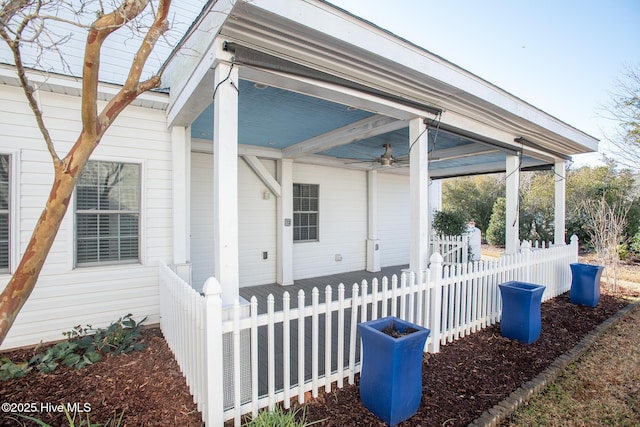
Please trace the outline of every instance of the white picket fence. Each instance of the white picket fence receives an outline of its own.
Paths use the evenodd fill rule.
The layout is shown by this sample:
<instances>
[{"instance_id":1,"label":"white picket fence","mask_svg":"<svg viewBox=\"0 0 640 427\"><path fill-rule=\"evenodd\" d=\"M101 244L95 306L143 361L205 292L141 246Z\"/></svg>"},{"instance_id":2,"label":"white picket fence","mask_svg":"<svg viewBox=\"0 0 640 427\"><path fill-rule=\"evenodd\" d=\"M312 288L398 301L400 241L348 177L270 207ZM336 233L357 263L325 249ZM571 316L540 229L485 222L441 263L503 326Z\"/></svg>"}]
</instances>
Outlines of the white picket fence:
<instances>
[{"instance_id":1,"label":"white picket fence","mask_svg":"<svg viewBox=\"0 0 640 427\"><path fill-rule=\"evenodd\" d=\"M440 253L445 264L454 264L466 262L469 260L469 236L467 235L452 236L442 235L436 235L431 237L430 246L430 253Z\"/></svg>"},{"instance_id":2,"label":"white picket fence","mask_svg":"<svg viewBox=\"0 0 640 427\"><path fill-rule=\"evenodd\" d=\"M292 297L285 291L280 310L275 310L276 300L271 294L268 299L266 313L259 314L257 298L253 297L248 306L237 303L232 307L222 307L220 284L211 277L204 286L204 296L197 293L168 266L161 266L161 329L181 368L207 426L218 426L231 419L239 426L243 414L256 415L259 409L273 406L280 401L288 409L293 398L303 403L308 392L314 398L322 388L329 392L333 382L341 389L346 379L351 385L360 369L360 345L356 325L360 322L393 315L431 329L424 351L439 352L439 347L497 322L500 318L501 306L498 284L510 281L520 281L546 285L543 301L569 291L571 279L569 263L577 262L577 238L569 245L545 247L532 250L529 242L523 243L521 253L507 256L491 262L478 262L456 266L444 266L440 254L433 254L429 270L381 280L352 284L350 297L345 296L347 288L341 284L336 291L328 286L321 291L314 287L310 305L305 305L304 290Z\"/></svg>"}]
</instances>

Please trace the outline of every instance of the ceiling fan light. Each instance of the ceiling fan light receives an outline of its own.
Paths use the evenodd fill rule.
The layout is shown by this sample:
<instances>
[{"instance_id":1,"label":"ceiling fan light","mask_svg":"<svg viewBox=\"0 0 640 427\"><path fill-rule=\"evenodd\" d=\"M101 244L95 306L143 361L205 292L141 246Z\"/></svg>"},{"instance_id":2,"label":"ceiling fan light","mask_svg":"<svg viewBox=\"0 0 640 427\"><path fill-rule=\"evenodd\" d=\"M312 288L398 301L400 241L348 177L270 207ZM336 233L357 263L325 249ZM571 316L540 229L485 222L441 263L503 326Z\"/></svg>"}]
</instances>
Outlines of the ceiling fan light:
<instances>
[{"instance_id":1,"label":"ceiling fan light","mask_svg":"<svg viewBox=\"0 0 640 427\"><path fill-rule=\"evenodd\" d=\"M393 160L393 158L389 157L380 157L380 165L385 167L392 166Z\"/></svg>"}]
</instances>

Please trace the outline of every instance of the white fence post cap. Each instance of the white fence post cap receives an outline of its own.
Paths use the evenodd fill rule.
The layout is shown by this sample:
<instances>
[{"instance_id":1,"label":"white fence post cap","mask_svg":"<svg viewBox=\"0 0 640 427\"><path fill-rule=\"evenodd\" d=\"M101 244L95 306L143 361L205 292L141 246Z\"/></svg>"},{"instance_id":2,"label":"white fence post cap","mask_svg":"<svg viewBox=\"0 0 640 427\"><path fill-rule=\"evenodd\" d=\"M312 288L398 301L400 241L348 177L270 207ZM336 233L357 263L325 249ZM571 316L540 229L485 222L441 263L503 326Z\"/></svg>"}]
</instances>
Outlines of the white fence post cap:
<instances>
[{"instance_id":1,"label":"white fence post cap","mask_svg":"<svg viewBox=\"0 0 640 427\"><path fill-rule=\"evenodd\" d=\"M222 292L221 284L219 282L215 277L212 277L208 278L203 287L203 291L204 295L208 296L209 295L220 295Z\"/></svg>"},{"instance_id":2,"label":"white fence post cap","mask_svg":"<svg viewBox=\"0 0 640 427\"><path fill-rule=\"evenodd\" d=\"M435 252L431 255L430 259L430 263L443 263L443 259L442 255L438 252Z\"/></svg>"}]
</instances>

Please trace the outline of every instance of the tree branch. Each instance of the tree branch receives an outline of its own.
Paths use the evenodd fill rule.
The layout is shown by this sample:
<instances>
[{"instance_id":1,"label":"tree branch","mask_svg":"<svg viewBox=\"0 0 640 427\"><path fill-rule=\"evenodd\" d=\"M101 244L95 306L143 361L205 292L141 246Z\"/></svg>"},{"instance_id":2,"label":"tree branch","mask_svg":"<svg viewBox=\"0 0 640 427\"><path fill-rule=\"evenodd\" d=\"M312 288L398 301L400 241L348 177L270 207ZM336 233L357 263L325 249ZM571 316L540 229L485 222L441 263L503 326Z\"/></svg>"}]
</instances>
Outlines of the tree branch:
<instances>
[{"instance_id":1,"label":"tree branch","mask_svg":"<svg viewBox=\"0 0 640 427\"><path fill-rule=\"evenodd\" d=\"M146 8L149 0L125 0L122 4L111 13L101 15L92 25L88 33L83 66L83 73L82 86L83 91L82 106L82 120L84 131L97 142L105 129L98 130L97 93L99 79L100 53L103 42L111 34L119 28L132 20Z\"/></svg>"},{"instance_id":2,"label":"tree branch","mask_svg":"<svg viewBox=\"0 0 640 427\"><path fill-rule=\"evenodd\" d=\"M153 23L141 44L136 54L128 76L121 90L114 96L103 110L98 119L98 133L102 134L108 127L122 110L132 102L138 95L151 89L159 87L161 82L159 74L145 81L140 82L140 78L145 64L157 41L168 28L168 23L167 19L170 7L171 0L160 0L158 7L158 12Z\"/></svg>"},{"instance_id":3,"label":"tree branch","mask_svg":"<svg viewBox=\"0 0 640 427\"><path fill-rule=\"evenodd\" d=\"M29 17L25 18L18 27L14 39L8 34L4 24L14 16L17 10L10 9L6 15L8 6L12 6L18 8L23 5L27 1L14 1L2 8L2 24L0 27L0 36L6 42L12 53L17 72L18 77L30 107L33 113L40 131L43 136L45 143L54 163L58 164L60 159L56 151L50 134L44 122L42 111L34 95L35 90L28 80L20 51L20 45L22 33L30 21Z\"/></svg>"}]
</instances>

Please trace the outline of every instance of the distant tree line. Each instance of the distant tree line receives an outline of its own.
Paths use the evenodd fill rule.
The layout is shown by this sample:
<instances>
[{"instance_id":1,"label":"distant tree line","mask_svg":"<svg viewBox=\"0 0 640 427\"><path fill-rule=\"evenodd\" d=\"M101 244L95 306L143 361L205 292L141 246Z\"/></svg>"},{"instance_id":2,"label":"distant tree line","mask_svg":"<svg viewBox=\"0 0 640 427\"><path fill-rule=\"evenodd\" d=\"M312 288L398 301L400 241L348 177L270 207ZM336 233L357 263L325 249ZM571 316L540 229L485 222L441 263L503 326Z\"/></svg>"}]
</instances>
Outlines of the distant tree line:
<instances>
[{"instance_id":1,"label":"distant tree line","mask_svg":"<svg viewBox=\"0 0 640 427\"><path fill-rule=\"evenodd\" d=\"M618 169L614 162L610 161L604 165L592 167L587 166L568 170L566 176L566 239L574 234L578 236L583 247L591 247L594 243L593 228L598 220L594 216L603 213L596 208L603 205L611 208L622 222L620 243L623 254L630 252L640 253L640 198L639 175L628 169ZM506 207L504 174L486 175L448 179L443 182L443 199L442 212L436 214L441 217L449 214L463 217L465 221L473 221L481 231L484 240L490 244L501 246L505 243ZM550 171L522 172L519 196L519 239L550 242L554 236L554 204L555 180L562 179Z\"/></svg>"}]
</instances>

